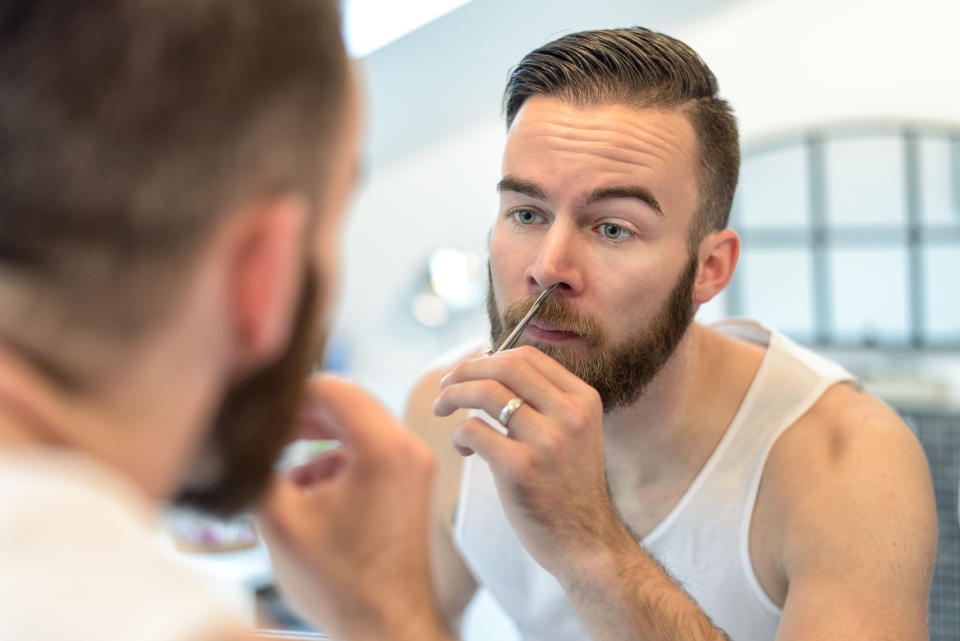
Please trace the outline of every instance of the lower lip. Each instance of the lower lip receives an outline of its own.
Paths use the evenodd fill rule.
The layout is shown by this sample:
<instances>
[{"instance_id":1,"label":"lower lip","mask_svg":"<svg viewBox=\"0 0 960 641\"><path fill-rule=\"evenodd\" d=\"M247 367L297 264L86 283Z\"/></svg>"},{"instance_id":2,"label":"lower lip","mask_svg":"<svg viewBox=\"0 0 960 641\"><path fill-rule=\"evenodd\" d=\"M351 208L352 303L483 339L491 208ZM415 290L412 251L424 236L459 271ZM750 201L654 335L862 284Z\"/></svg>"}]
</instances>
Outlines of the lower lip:
<instances>
[{"instance_id":1,"label":"lower lip","mask_svg":"<svg viewBox=\"0 0 960 641\"><path fill-rule=\"evenodd\" d=\"M535 340L548 343L561 344L569 344L581 341L580 335L569 331L560 331L550 330L531 324L526 327L526 332Z\"/></svg>"}]
</instances>

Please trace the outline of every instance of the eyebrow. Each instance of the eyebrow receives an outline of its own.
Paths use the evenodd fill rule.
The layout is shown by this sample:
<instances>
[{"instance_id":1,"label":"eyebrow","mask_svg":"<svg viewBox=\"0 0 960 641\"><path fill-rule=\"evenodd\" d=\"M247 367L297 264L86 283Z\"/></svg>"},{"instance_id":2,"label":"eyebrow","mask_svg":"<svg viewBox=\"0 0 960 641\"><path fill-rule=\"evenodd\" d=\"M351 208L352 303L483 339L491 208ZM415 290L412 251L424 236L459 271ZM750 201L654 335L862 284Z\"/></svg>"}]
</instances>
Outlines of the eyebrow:
<instances>
[{"instance_id":1,"label":"eyebrow","mask_svg":"<svg viewBox=\"0 0 960 641\"><path fill-rule=\"evenodd\" d=\"M510 175L507 175L498 182L497 187L497 192L511 191L533 198L543 200L547 200L545 193L539 186L532 182L520 179Z\"/></svg>"},{"instance_id":2,"label":"eyebrow","mask_svg":"<svg viewBox=\"0 0 960 641\"><path fill-rule=\"evenodd\" d=\"M596 190L590 194L586 200L587 204L591 204L606 200L624 198L640 200L652 208L658 216L663 217L664 213L658 201L649 189L641 186L615 186Z\"/></svg>"},{"instance_id":3,"label":"eyebrow","mask_svg":"<svg viewBox=\"0 0 960 641\"><path fill-rule=\"evenodd\" d=\"M586 204L592 204L606 200L625 198L639 200L651 207L659 217L665 216L659 202L649 189L645 187L633 185L617 186L598 189L590 193L586 200ZM512 176L507 175L497 183L497 192L510 191L541 200L547 200L544 190L535 183Z\"/></svg>"}]
</instances>

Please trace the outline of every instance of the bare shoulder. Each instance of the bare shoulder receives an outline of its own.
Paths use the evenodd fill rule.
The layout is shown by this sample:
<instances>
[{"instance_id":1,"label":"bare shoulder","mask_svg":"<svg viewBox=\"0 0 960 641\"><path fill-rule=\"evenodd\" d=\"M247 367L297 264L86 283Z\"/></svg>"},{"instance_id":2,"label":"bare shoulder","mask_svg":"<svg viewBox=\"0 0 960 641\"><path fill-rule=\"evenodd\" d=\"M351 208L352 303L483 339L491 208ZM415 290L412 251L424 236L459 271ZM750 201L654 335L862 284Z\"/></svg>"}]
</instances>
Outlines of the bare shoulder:
<instances>
[{"instance_id":1,"label":"bare shoulder","mask_svg":"<svg viewBox=\"0 0 960 641\"><path fill-rule=\"evenodd\" d=\"M853 507L869 512L870 518L900 518L890 510L908 509L925 523L933 517L932 484L925 455L916 437L896 412L875 397L846 384L839 384L832 387L792 426L779 439L772 450L764 471L765 492L777 500L785 518L794 512L799 516L809 509L823 510L834 507L851 516Z\"/></svg>"},{"instance_id":2,"label":"bare shoulder","mask_svg":"<svg viewBox=\"0 0 960 641\"><path fill-rule=\"evenodd\" d=\"M798 474L809 480L822 474L863 476L868 474L876 483L886 480L909 481L925 486L929 484L929 473L924 453L914 434L894 410L870 394L846 384L837 384L826 391L821 397L779 440L771 453L766 475L772 483L782 471L784 482Z\"/></svg>"},{"instance_id":3,"label":"bare shoulder","mask_svg":"<svg viewBox=\"0 0 960 641\"><path fill-rule=\"evenodd\" d=\"M460 411L446 417L437 417L432 410L433 403L440 393L440 382L443 377L465 359L475 356L477 352L462 353L445 363L440 364L427 372L416 382L408 398L404 414L404 423L414 431L425 441L434 453L437 463L437 471L434 495L434 515L447 528L452 521L458 498L463 465L462 457L457 453L452 444L451 437L453 428L467 418L465 411Z\"/></svg>"},{"instance_id":4,"label":"bare shoulder","mask_svg":"<svg viewBox=\"0 0 960 641\"><path fill-rule=\"evenodd\" d=\"M811 624L804 616L796 614L798 600L814 598L854 601L853 592L870 591L871 605L864 596L850 606L850 612L896 601L897 607L888 610L893 627L923 621L936 547L936 515L931 478L924 452L911 430L893 410L872 396L842 383L827 390L817 403L781 436L771 451L764 470L755 516L765 530L763 536L782 578L780 598L786 598L790 614L782 623Z\"/></svg>"},{"instance_id":5,"label":"bare shoulder","mask_svg":"<svg viewBox=\"0 0 960 641\"><path fill-rule=\"evenodd\" d=\"M460 412L447 417L438 417L433 414L432 407L434 401L440 393L440 380L461 362L476 355L473 351L460 357L438 365L429 370L417 380L408 397L404 413L404 422L430 445L436 455L445 457L449 452L455 454L450 441L450 429L465 418Z\"/></svg>"},{"instance_id":6,"label":"bare shoulder","mask_svg":"<svg viewBox=\"0 0 960 641\"><path fill-rule=\"evenodd\" d=\"M465 359L476 355L470 352L432 369L423 375L415 384L409 396L404 415L404 423L418 434L434 452L437 467L432 498L430 544L431 571L438 607L451 628L455 630L459 628L462 615L477 589L477 584L454 545L453 522L457 507L463 470L463 459L454 448L451 439L453 428L466 418L465 412L457 412L447 418L433 415L432 406L440 391L440 382L444 375Z\"/></svg>"}]
</instances>

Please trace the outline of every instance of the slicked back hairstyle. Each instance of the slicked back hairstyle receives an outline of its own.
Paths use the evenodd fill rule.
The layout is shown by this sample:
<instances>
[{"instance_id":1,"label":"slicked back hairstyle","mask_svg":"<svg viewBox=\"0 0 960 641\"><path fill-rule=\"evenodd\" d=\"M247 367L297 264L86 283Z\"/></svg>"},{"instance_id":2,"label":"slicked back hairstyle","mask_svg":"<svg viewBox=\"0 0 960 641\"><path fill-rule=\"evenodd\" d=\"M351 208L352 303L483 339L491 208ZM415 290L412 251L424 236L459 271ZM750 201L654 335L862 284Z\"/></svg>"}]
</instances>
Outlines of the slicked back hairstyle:
<instances>
[{"instance_id":1,"label":"slicked back hairstyle","mask_svg":"<svg viewBox=\"0 0 960 641\"><path fill-rule=\"evenodd\" d=\"M319 193L330 150L343 121L350 76L334 0L5 0L0 6L0 339L66 381L84 377L74 368L88 356L105 356L112 341L135 338L170 309L196 250L226 213L268 195L292 191L313 202Z\"/></svg>"},{"instance_id":2,"label":"slicked back hairstyle","mask_svg":"<svg viewBox=\"0 0 960 641\"><path fill-rule=\"evenodd\" d=\"M693 49L677 39L640 27L587 31L566 35L527 54L511 72L502 101L508 130L527 98L538 95L554 97L576 106L618 104L637 108L680 109L689 119L697 137L699 161L699 206L690 231L692 243L698 243L706 234L726 228L737 182L740 160L738 130L731 108L718 94L718 85L714 75Z\"/></svg>"}]
</instances>

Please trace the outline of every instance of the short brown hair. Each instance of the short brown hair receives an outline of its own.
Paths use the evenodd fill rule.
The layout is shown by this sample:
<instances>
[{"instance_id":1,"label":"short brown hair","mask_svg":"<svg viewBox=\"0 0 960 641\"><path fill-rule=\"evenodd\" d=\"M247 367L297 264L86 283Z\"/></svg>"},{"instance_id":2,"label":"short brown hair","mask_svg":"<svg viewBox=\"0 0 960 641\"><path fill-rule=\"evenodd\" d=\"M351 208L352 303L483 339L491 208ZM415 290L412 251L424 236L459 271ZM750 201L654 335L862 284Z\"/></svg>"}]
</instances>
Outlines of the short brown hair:
<instances>
[{"instance_id":1,"label":"short brown hair","mask_svg":"<svg viewBox=\"0 0 960 641\"><path fill-rule=\"evenodd\" d=\"M511 72L504 95L504 108L508 129L527 98L536 95L553 96L575 105L620 104L641 108L681 108L690 120L698 140L700 165L699 207L691 231L691 241L699 242L706 233L726 228L737 182L740 160L738 132L735 118L728 103L718 97L718 85L714 75L693 49L677 39L640 27L587 31L566 35L527 54Z\"/></svg>"},{"instance_id":2,"label":"short brown hair","mask_svg":"<svg viewBox=\"0 0 960 641\"><path fill-rule=\"evenodd\" d=\"M312 201L319 192L333 137L342 123L350 74L333 0L10 0L0 6L0 341L21 351L64 379L78 377L79 347L71 353L70 344L87 344L86 353L104 353L104 345L139 335L170 308L192 256L226 211L274 192L296 191Z\"/></svg>"}]
</instances>

